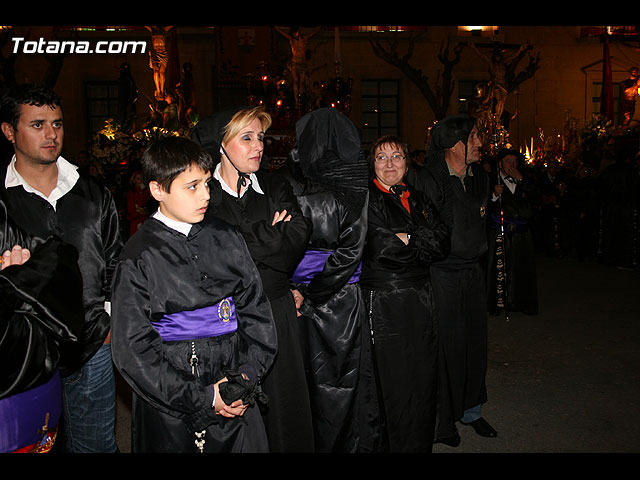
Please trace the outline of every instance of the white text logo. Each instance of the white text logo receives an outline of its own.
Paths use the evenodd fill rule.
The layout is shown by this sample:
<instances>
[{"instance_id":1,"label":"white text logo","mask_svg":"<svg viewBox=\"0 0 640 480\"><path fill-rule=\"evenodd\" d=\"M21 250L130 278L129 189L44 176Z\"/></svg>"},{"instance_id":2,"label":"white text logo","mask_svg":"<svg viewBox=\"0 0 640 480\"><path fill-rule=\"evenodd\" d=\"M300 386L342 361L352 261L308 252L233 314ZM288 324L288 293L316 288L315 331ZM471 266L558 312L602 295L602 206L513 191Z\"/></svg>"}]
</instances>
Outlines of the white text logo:
<instances>
[{"instance_id":1,"label":"white text logo","mask_svg":"<svg viewBox=\"0 0 640 480\"><path fill-rule=\"evenodd\" d=\"M102 54L145 53L147 43L144 41L98 41L93 48L90 41L76 41L66 40L62 41L52 40L47 41L42 38L38 40L27 41L22 37L13 37L12 40L14 44L13 53L47 53L51 54L66 53L91 54L93 53Z\"/></svg>"}]
</instances>

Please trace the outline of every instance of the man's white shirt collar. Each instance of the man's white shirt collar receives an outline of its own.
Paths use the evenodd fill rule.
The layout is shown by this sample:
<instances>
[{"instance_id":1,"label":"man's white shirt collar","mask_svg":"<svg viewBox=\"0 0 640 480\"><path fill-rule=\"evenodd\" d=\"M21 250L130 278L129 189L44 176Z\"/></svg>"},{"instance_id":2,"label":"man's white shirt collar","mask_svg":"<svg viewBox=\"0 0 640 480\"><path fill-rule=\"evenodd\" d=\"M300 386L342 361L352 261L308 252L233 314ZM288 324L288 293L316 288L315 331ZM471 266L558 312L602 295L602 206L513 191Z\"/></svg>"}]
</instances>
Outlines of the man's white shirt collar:
<instances>
[{"instance_id":1,"label":"man's white shirt collar","mask_svg":"<svg viewBox=\"0 0 640 480\"><path fill-rule=\"evenodd\" d=\"M14 155L7 169L5 180L5 188L18 186L22 186L26 191L37 195L48 201L55 210L57 201L70 191L76 183L79 178L77 167L66 160L60 155L56 162L58 171L57 184L48 197L28 184L22 176L18 172L15 167L16 157Z\"/></svg>"},{"instance_id":2,"label":"man's white shirt collar","mask_svg":"<svg viewBox=\"0 0 640 480\"><path fill-rule=\"evenodd\" d=\"M237 196L237 192L234 191L222 178L220 173L221 165L219 162L214 171L213 176L216 180L218 180L223 190L227 193L235 197ZM259 184L258 179L254 172L249 175L249 179L251 180L250 185L256 192L260 194L264 194L264 193ZM241 198L248 189L249 188L245 188L240 194Z\"/></svg>"},{"instance_id":3,"label":"man's white shirt collar","mask_svg":"<svg viewBox=\"0 0 640 480\"><path fill-rule=\"evenodd\" d=\"M512 192L510 193L515 193L516 186L517 184L513 178L508 176L505 176L501 171L500 175L502 179L504 185L508 186L506 187Z\"/></svg>"}]
</instances>

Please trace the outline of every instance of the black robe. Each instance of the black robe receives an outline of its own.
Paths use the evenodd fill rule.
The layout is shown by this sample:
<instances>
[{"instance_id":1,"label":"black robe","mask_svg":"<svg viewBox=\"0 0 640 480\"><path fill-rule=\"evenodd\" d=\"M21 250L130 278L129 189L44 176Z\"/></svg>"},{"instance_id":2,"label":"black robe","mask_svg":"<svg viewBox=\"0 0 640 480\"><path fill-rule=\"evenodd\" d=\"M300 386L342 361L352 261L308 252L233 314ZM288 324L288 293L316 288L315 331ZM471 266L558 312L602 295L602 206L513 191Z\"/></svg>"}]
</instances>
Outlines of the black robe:
<instances>
[{"instance_id":1,"label":"black robe","mask_svg":"<svg viewBox=\"0 0 640 480\"><path fill-rule=\"evenodd\" d=\"M582 177L576 176L568 182L568 192L571 199L571 214L575 231L572 237L573 245L579 260L595 260L598 247L598 235L600 204L596 178L593 174Z\"/></svg>"},{"instance_id":2,"label":"black robe","mask_svg":"<svg viewBox=\"0 0 640 480\"><path fill-rule=\"evenodd\" d=\"M258 407L250 406L242 417L228 418L216 415L213 405L213 384L227 376L229 370L238 370L247 374L252 381L259 382L272 363L276 349L276 333L267 298L264 294L258 273L242 238L229 224L213 219L193 225L188 236L171 229L155 218L149 218L126 244L114 275L112 314L112 347L114 363L133 391L132 416L132 451L137 452L197 452L194 433L206 430L204 452L266 452L269 447ZM192 311L213 305L227 297L232 297L238 321L236 332L190 340L165 340L151 322L161 321L164 316L186 311ZM194 349L198 358L197 371L193 370L190 361Z\"/></svg>"},{"instance_id":3,"label":"black robe","mask_svg":"<svg viewBox=\"0 0 640 480\"><path fill-rule=\"evenodd\" d=\"M429 269L430 264L445 257L450 249L450 233L432 203L410 187L409 196L410 214L403 206L398 196L383 191L371 183L368 211L368 228L361 281L368 307L375 375L375 379L379 382L381 413L385 423L384 434L390 452L431 452L435 427L437 372L437 333ZM409 244L405 245L395 234L402 232L410 234Z\"/></svg>"},{"instance_id":4,"label":"black robe","mask_svg":"<svg viewBox=\"0 0 640 480\"><path fill-rule=\"evenodd\" d=\"M264 195L257 193L251 186L240 199L223 191L218 180L211 181L211 198L208 215L222 219L235 226L244 238L252 258L258 268L264 289L271 305L278 338L278 352L273 365L263 381L263 387L270 400L265 412L265 421L271 452L313 452L313 436L310 407L299 335L297 314L289 282L291 275L304 252L311 230L311 222L302 215L289 183L279 174L258 171L256 175ZM284 209L293 216L290 221L271 225L275 213Z\"/></svg>"},{"instance_id":5,"label":"black robe","mask_svg":"<svg viewBox=\"0 0 640 480\"><path fill-rule=\"evenodd\" d=\"M5 267L0 273L0 362L3 372L0 381L0 452L11 452L46 440L47 433L55 433L61 413L61 383L58 370L64 363L64 349L76 343L81 332L84 318L81 275L77 263L77 250L53 237L45 241L23 234L7 216L4 203L0 200L0 254L16 245L30 249L31 255L28 261L22 265ZM48 431L41 429L46 423Z\"/></svg>"},{"instance_id":6,"label":"black robe","mask_svg":"<svg viewBox=\"0 0 640 480\"><path fill-rule=\"evenodd\" d=\"M122 247L122 241L119 229L119 216L109 189L100 184L91 177L82 174L71 190L58 200L55 211L45 199L35 194L27 192L22 186L5 188L6 168L0 171L0 194L6 203L9 216L14 220L17 226L29 234L42 238L47 238L53 235L76 248L79 253L78 263L83 277L83 295L85 311L85 323L79 339L69 351L69 355L75 355L75 363L68 362L61 371L62 376L66 376L76 371L94 355L103 344L109 332L110 318L105 308L105 302L110 300L110 291L111 281L118 255Z\"/></svg>"},{"instance_id":7,"label":"black robe","mask_svg":"<svg viewBox=\"0 0 640 480\"><path fill-rule=\"evenodd\" d=\"M497 316L504 308L508 312L522 312L528 314L538 314L538 305L536 264L536 251L533 241L532 231L533 209L531 198L535 190L535 184L525 176L516 186L513 194L505 184L501 198L489 202L487 273L487 290L488 312Z\"/></svg>"},{"instance_id":8,"label":"black robe","mask_svg":"<svg viewBox=\"0 0 640 480\"><path fill-rule=\"evenodd\" d=\"M566 186L566 175L562 172L558 172L552 179L547 172L543 172L536 179L534 202L534 218L532 235L536 249L551 257L564 257L569 254L572 244L573 229L569 199L563 186Z\"/></svg>"},{"instance_id":9,"label":"black robe","mask_svg":"<svg viewBox=\"0 0 640 480\"><path fill-rule=\"evenodd\" d=\"M353 452L366 442L359 429L357 409L362 327L366 321L365 306L356 273L360 267L367 226L366 200L359 212L352 211L327 188L305 180L299 175L291 175L289 179L303 214L313 222L312 234L306 247L309 251L325 252L326 260L307 282L294 281L294 287L304 295L300 321L302 338L312 410L315 441L315 450L319 452Z\"/></svg>"},{"instance_id":10,"label":"black robe","mask_svg":"<svg viewBox=\"0 0 640 480\"><path fill-rule=\"evenodd\" d=\"M487 366L487 333L486 272L482 263L487 251L486 212L489 199L490 184L488 176L478 163L471 164L472 175L466 175L464 189L459 177L449 175L445 165L429 163L420 171L416 187L429 197L451 229L451 251L445 259L432 264L430 270L439 330L439 376L436 439L451 437L455 434L455 422L461 419L466 409L486 402L487 397L485 377Z\"/></svg>"},{"instance_id":11,"label":"black robe","mask_svg":"<svg viewBox=\"0 0 640 480\"><path fill-rule=\"evenodd\" d=\"M603 169L598 179L601 204L601 236L600 240L601 250L601 262L615 267L630 268L636 268L640 260L640 222L638 218L640 206L640 176L636 167L623 161L619 161Z\"/></svg>"}]
</instances>

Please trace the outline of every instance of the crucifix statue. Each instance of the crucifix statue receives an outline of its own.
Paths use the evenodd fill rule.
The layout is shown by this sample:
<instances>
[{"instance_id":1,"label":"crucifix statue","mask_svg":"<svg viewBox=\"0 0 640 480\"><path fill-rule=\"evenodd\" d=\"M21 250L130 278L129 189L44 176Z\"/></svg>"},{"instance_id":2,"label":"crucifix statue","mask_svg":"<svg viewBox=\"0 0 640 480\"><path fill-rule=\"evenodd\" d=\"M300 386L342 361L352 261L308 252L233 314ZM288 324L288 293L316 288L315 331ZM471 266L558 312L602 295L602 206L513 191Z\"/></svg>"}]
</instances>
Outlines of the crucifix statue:
<instances>
[{"instance_id":1,"label":"crucifix statue","mask_svg":"<svg viewBox=\"0 0 640 480\"><path fill-rule=\"evenodd\" d=\"M296 105L298 108L300 105L300 99L306 87L307 75L306 59L307 47L308 42L314 35L320 31L320 26L305 34L301 31L299 27L292 27L288 30L282 27L275 26L275 29L286 38L289 40L292 53L292 58L289 65L289 69L291 73L293 81L293 87Z\"/></svg>"},{"instance_id":2,"label":"crucifix statue","mask_svg":"<svg viewBox=\"0 0 640 480\"><path fill-rule=\"evenodd\" d=\"M165 92L165 74L169 59L169 55L167 47L167 34L173 26L145 26L151 32L152 40L152 46L149 52L149 66L153 71L153 75L155 87L155 97L157 101L164 100Z\"/></svg>"},{"instance_id":3,"label":"crucifix statue","mask_svg":"<svg viewBox=\"0 0 640 480\"><path fill-rule=\"evenodd\" d=\"M523 44L516 52L511 55L505 55L505 50L499 45L494 45L492 53L490 56L480 51L472 41L470 45L480 57L488 63L489 67L490 80L488 85L490 90L489 97L495 101L494 110L497 120L500 120L505 106L507 96L509 92L507 82L507 71L511 65L511 62L518 57L523 51L531 48L530 44Z\"/></svg>"}]
</instances>

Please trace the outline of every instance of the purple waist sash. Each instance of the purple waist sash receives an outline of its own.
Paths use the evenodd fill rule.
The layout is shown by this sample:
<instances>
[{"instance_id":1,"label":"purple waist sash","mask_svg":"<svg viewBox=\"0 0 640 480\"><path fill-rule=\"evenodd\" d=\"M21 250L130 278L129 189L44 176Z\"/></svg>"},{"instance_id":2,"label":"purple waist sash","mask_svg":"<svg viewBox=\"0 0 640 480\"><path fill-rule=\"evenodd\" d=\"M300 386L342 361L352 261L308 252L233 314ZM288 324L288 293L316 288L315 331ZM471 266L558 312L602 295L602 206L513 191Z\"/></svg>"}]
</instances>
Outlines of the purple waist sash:
<instances>
[{"instance_id":1,"label":"purple waist sash","mask_svg":"<svg viewBox=\"0 0 640 480\"><path fill-rule=\"evenodd\" d=\"M62 394L60 377L57 369L51 379L42 385L21 393L0 400L0 453L13 452L26 446L35 444L41 441L45 433L42 428L46 425L46 430L51 431L57 427L61 412Z\"/></svg>"},{"instance_id":2,"label":"purple waist sash","mask_svg":"<svg viewBox=\"0 0 640 480\"><path fill-rule=\"evenodd\" d=\"M233 299L229 297L214 305L190 311L184 311L163 316L159 321L150 323L158 331L164 341L192 340L202 338L213 337L235 332L237 328L237 319Z\"/></svg>"},{"instance_id":3,"label":"purple waist sash","mask_svg":"<svg viewBox=\"0 0 640 480\"><path fill-rule=\"evenodd\" d=\"M295 283L309 283L317 273L321 272L328 258L333 252L331 251L311 250L307 250L303 258L297 267L292 277L292 281ZM362 268L362 263L360 263L348 283L357 283L359 280Z\"/></svg>"}]
</instances>

